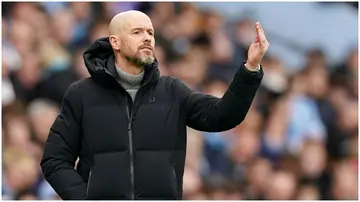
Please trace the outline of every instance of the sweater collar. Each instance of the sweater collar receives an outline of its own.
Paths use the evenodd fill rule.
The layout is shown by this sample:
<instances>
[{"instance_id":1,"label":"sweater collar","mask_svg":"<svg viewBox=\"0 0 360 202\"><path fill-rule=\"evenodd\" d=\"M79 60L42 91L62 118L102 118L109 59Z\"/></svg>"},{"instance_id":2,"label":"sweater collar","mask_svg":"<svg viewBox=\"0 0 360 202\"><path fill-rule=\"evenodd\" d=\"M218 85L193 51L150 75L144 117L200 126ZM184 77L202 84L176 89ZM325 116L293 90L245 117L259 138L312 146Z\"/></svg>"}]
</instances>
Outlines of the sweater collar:
<instances>
[{"instance_id":1,"label":"sweater collar","mask_svg":"<svg viewBox=\"0 0 360 202\"><path fill-rule=\"evenodd\" d=\"M143 70L140 74L136 75L130 74L121 69L115 62L115 64L116 70L121 82L124 85L122 86L127 86L124 88L135 88L140 86L142 81L143 80L145 71Z\"/></svg>"}]
</instances>

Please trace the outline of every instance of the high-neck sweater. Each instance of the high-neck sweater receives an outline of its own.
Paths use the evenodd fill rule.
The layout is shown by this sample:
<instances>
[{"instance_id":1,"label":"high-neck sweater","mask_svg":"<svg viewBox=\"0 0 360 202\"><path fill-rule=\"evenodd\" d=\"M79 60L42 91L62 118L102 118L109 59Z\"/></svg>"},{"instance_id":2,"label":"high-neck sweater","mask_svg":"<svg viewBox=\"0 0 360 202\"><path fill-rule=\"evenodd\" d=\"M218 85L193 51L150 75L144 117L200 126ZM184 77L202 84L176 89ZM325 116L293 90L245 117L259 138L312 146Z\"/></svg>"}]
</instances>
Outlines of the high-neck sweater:
<instances>
[{"instance_id":1,"label":"high-neck sweater","mask_svg":"<svg viewBox=\"0 0 360 202\"><path fill-rule=\"evenodd\" d=\"M135 99L136 94L139 89L141 85L141 81L143 80L144 75L144 71L137 75L127 73L115 64L117 73L118 73L120 79L120 83L125 90L129 93L133 100Z\"/></svg>"}]
</instances>

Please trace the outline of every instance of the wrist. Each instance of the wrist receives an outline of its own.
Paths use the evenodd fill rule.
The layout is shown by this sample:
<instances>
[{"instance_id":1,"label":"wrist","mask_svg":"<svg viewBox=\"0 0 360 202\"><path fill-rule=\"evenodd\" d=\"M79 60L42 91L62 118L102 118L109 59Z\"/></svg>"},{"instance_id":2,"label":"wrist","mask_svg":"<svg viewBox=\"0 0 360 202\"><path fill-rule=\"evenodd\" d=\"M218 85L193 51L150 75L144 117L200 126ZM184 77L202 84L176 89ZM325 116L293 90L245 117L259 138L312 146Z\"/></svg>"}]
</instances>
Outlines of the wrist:
<instances>
[{"instance_id":1,"label":"wrist","mask_svg":"<svg viewBox=\"0 0 360 202\"><path fill-rule=\"evenodd\" d=\"M258 71L260 66L260 64L254 64L248 61L247 61L245 65L246 68L250 71Z\"/></svg>"}]
</instances>

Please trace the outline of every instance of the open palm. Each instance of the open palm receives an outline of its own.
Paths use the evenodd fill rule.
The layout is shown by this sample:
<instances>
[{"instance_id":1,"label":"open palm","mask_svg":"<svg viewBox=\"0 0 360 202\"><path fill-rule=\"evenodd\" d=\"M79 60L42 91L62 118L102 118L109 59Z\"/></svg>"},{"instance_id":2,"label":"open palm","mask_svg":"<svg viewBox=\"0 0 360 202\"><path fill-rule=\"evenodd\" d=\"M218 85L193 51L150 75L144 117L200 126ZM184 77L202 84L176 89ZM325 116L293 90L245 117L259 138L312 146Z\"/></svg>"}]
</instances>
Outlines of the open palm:
<instances>
[{"instance_id":1,"label":"open palm","mask_svg":"<svg viewBox=\"0 0 360 202\"><path fill-rule=\"evenodd\" d=\"M254 68L258 66L261 62L261 61L265 54L268 49L269 45L268 41L266 39L265 34L259 22L257 22L255 26L256 30L256 36L255 40L250 46L248 51L248 55L247 66Z\"/></svg>"}]
</instances>

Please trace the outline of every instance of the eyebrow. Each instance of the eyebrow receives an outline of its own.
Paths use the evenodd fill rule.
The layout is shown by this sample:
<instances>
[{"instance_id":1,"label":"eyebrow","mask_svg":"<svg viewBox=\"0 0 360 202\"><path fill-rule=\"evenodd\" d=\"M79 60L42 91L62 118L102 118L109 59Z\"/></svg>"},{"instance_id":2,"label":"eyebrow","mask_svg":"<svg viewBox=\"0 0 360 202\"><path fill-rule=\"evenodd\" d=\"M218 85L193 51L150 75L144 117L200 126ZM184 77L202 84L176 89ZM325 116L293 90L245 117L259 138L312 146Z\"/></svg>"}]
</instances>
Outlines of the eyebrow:
<instances>
[{"instance_id":1,"label":"eyebrow","mask_svg":"<svg viewBox=\"0 0 360 202\"><path fill-rule=\"evenodd\" d=\"M133 28L131 31L139 30L142 31L146 28L141 28L137 27L139 28ZM145 30L150 31L153 33L155 33L154 29L150 28L149 28Z\"/></svg>"}]
</instances>

